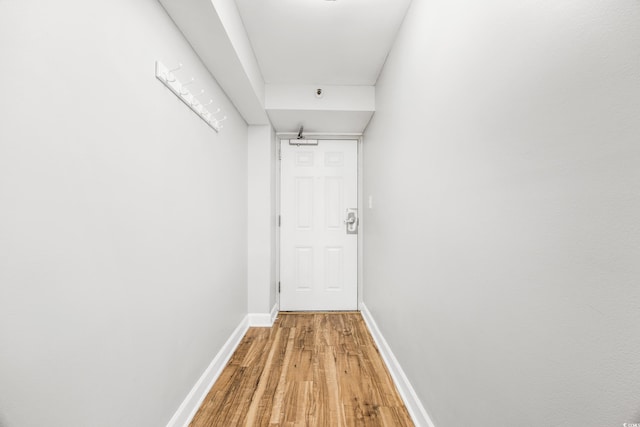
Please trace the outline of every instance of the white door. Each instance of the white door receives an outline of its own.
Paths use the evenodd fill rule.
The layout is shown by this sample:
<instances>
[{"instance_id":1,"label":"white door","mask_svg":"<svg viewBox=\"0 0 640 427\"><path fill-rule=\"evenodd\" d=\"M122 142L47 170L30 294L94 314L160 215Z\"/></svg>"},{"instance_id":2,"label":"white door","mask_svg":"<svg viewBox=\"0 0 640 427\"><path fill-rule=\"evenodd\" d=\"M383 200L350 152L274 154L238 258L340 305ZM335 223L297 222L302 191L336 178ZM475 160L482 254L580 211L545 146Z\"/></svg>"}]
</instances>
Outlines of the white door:
<instances>
[{"instance_id":1,"label":"white door","mask_svg":"<svg viewBox=\"0 0 640 427\"><path fill-rule=\"evenodd\" d=\"M289 140L282 140L281 145L281 235L280 310L287 311L338 310L357 310L357 140L318 140L318 145L291 145ZM298 140L290 140L296 144Z\"/></svg>"}]
</instances>

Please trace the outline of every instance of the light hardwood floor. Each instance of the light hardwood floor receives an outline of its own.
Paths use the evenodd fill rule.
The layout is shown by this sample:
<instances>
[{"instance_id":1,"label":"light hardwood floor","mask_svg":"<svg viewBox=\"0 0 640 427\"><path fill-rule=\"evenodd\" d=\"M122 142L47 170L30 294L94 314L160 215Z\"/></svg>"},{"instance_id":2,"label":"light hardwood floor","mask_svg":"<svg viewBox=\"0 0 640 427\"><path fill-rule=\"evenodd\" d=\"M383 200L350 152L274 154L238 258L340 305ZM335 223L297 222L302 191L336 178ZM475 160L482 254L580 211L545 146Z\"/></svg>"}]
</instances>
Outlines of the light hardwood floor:
<instances>
[{"instance_id":1,"label":"light hardwood floor","mask_svg":"<svg viewBox=\"0 0 640 427\"><path fill-rule=\"evenodd\" d=\"M226 367L206 398L191 423L191 427L218 426L313 426L326 427L353 426L414 426L360 314L353 312L346 313L330 312L326 313L281 313L272 328L250 328Z\"/></svg>"}]
</instances>

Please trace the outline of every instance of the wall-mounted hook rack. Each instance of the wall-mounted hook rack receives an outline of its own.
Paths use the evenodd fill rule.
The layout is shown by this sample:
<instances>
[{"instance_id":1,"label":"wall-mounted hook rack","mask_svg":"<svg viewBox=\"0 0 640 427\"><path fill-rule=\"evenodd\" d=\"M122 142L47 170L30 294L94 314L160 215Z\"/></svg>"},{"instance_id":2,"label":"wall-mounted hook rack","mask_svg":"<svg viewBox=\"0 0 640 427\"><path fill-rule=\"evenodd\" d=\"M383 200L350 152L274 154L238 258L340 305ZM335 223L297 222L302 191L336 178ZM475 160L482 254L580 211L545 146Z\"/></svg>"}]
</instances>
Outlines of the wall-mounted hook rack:
<instances>
[{"instance_id":1,"label":"wall-mounted hook rack","mask_svg":"<svg viewBox=\"0 0 640 427\"><path fill-rule=\"evenodd\" d=\"M213 129L218 133L222 127L221 121L226 120L226 116L220 119L216 118L215 115L220 112L219 108L214 112L210 112L205 108L213 103L212 99L206 104L201 104L196 97L185 87L195 82L193 77L185 83L181 83L174 74L174 71L180 70L182 66L181 62L175 69L169 69L159 61L156 61L155 73L156 77L160 81L195 113ZM199 94L204 94L204 88Z\"/></svg>"}]
</instances>

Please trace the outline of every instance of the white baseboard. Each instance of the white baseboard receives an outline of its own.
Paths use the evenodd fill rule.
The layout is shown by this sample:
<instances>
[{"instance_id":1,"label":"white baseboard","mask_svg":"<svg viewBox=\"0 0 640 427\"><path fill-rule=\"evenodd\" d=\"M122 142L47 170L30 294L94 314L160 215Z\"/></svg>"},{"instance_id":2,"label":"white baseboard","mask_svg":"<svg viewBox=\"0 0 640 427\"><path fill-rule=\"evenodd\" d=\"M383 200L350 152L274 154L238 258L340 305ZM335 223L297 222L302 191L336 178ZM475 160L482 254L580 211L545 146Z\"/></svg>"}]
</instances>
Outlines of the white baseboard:
<instances>
[{"instance_id":1,"label":"white baseboard","mask_svg":"<svg viewBox=\"0 0 640 427\"><path fill-rule=\"evenodd\" d=\"M247 315L234 331L191 390L185 399L167 425L167 427L187 427L191 421L215 382L218 378L247 331L249 327L249 315Z\"/></svg>"},{"instance_id":2,"label":"white baseboard","mask_svg":"<svg viewBox=\"0 0 640 427\"><path fill-rule=\"evenodd\" d=\"M397 360L374 320L371 314L364 303L361 304L361 313L369 329L387 367L414 423L418 427L436 427L422 404Z\"/></svg>"},{"instance_id":3,"label":"white baseboard","mask_svg":"<svg viewBox=\"0 0 640 427\"><path fill-rule=\"evenodd\" d=\"M248 313L249 323L249 327L272 327L278 312L276 304L269 313Z\"/></svg>"}]
</instances>

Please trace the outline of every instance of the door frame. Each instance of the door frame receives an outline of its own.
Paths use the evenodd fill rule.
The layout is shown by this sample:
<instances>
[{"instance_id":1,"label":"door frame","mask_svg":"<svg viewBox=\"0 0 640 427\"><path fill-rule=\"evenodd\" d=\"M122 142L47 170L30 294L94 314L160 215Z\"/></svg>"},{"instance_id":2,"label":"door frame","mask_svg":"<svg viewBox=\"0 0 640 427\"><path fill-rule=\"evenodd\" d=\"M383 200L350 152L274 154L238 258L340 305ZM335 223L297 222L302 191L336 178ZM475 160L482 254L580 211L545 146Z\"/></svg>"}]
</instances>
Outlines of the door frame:
<instances>
[{"instance_id":1,"label":"door frame","mask_svg":"<svg viewBox=\"0 0 640 427\"><path fill-rule=\"evenodd\" d=\"M325 140L357 140L357 200L359 224L357 239L357 310L361 311L363 300L363 286L364 288L363 275L364 268L363 259L363 234L365 226L364 213L363 162L363 135L360 133L342 134L322 133L306 133L305 137L310 139ZM279 219L281 215L281 148L282 140L288 140L297 138L297 133L291 132L276 132L277 147L276 152L276 167L274 171L276 175L276 276L277 286L276 293L276 302L278 310L280 310L281 250L281 228L279 223Z\"/></svg>"}]
</instances>

